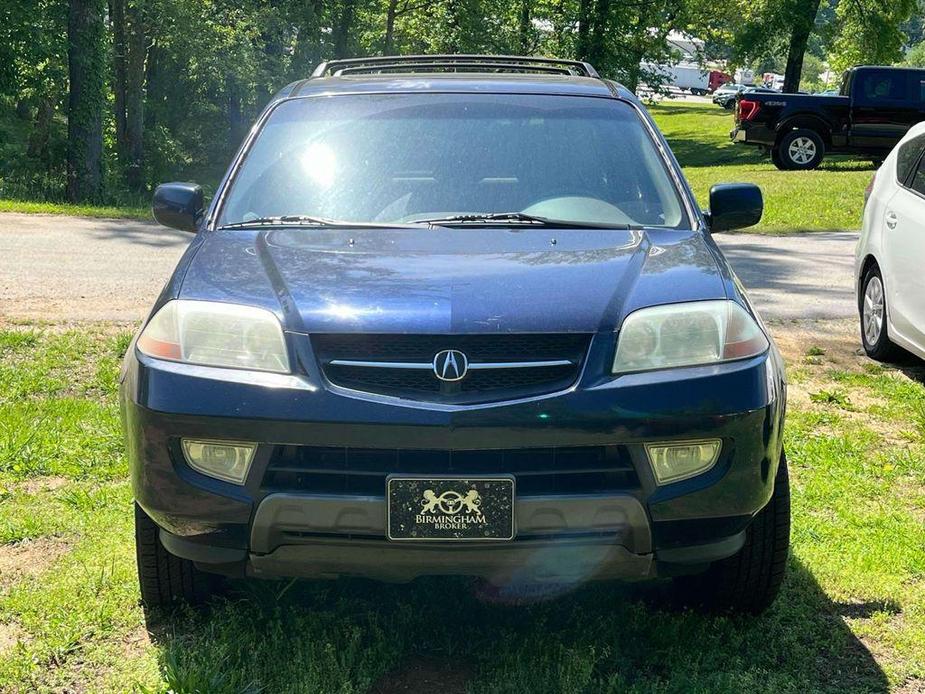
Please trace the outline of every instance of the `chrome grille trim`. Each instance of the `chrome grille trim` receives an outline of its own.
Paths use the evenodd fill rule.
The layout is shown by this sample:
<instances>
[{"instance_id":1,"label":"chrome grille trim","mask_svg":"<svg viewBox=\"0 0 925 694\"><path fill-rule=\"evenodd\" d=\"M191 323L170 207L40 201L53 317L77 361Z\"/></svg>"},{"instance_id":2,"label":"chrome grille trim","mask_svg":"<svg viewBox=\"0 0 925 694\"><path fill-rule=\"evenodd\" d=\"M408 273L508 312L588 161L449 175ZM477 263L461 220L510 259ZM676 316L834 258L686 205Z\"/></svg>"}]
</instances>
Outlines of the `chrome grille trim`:
<instances>
[{"instance_id":1,"label":"chrome grille trim","mask_svg":"<svg viewBox=\"0 0 925 694\"><path fill-rule=\"evenodd\" d=\"M486 403L510 402L562 392L574 386L580 377L593 335L589 333L554 333L392 334L319 333L310 336L312 349L328 388L353 397L390 397L397 403L420 402L436 408L440 405L468 407ZM456 353L456 360L465 360L465 377L455 380L442 378L437 372L437 360L446 359L447 353Z\"/></svg>"},{"instance_id":2,"label":"chrome grille trim","mask_svg":"<svg viewBox=\"0 0 925 694\"><path fill-rule=\"evenodd\" d=\"M496 362L468 363L468 370L502 369L521 368L535 368L565 366L575 365L573 360L559 360L508 362ZM336 366L342 366L376 368L431 370L434 368L433 363L409 362L361 361L334 359L327 363Z\"/></svg>"},{"instance_id":3,"label":"chrome grille trim","mask_svg":"<svg viewBox=\"0 0 925 694\"><path fill-rule=\"evenodd\" d=\"M336 366L401 369L407 369L426 370L433 369L433 363L394 362L374 361L366 361L334 359L328 362L328 364Z\"/></svg>"}]
</instances>

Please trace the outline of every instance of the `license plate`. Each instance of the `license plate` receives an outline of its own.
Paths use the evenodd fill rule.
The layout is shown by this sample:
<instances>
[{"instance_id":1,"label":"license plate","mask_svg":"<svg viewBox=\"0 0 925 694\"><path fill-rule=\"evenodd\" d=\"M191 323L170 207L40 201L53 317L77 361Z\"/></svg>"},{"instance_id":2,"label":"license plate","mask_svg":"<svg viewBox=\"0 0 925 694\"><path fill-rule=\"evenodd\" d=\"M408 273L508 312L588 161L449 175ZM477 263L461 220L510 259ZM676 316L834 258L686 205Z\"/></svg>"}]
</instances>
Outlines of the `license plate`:
<instances>
[{"instance_id":1,"label":"license plate","mask_svg":"<svg viewBox=\"0 0 925 694\"><path fill-rule=\"evenodd\" d=\"M514 479L510 477L476 478L459 478L390 476L387 481L388 538L392 540L447 541L510 540L514 538Z\"/></svg>"}]
</instances>

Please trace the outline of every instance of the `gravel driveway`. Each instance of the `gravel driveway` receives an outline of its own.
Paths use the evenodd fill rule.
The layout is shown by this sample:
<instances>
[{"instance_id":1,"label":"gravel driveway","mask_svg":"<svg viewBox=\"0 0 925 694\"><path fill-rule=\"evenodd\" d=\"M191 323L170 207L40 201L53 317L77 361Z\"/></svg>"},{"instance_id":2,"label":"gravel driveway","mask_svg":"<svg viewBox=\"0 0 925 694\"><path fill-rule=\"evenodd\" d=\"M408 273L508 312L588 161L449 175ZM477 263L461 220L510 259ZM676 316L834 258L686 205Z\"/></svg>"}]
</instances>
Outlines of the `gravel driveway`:
<instances>
[{"instance_id":1,"label":"gravel driveway","mask_svg":"<svg viewBox=\"0 0 925 694\"><path fill-rule=\"evenodd\" d=\"M857 312L853 277L855 247L858 240L858 232L812 232L778 236L768 236L752 234L717 234L715 238L737 274L747 288L750 297L764 318L777 320L854 318Z\"/></svg>"},{"instance_id":2,"label":"gravel driveway","mask_svg":"<svg viewBox=\"0 0 925 694\"><path fill-rule=\"evenodd\" d=\"M153 223L124 220L108 220L49 215L6 214L0 214L0 316L54 321L93 319L133 321L144 317L191 238L189 234L164 228Z\"/></svg>"},{"instance_id":3,"label":"gravel driveway","mask_svg":"<svg viewBox=\"0 0 925 694\"><path fill-rule=\"evenodd\" d=\"M160 227L150 222L4 213L0 215L0 317L34 319L53 321L93 319L135 321L144 317L190 239L188 234ZM858 234L818 232L781 236L764 236L745 234L717 234L717 239L764 318L775 320L852 318L855 312L852 273L854 248Z\"/></svg>"}]
</instances>

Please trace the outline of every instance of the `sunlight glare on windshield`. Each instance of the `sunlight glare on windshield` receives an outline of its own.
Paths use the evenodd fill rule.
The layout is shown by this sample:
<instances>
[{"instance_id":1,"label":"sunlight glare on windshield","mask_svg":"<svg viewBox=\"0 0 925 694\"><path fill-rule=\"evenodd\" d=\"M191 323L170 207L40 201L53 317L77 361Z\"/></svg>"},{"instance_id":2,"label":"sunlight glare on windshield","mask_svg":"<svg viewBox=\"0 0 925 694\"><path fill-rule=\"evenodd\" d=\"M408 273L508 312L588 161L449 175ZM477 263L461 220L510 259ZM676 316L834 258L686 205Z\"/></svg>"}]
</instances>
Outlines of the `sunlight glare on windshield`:
<instances>
[{"instance_id":1,"label":"sunlight glare on windshield","mask_svg":"<svg viewBox=\"0 0 925 694\"><path fill-rule=\"evenodd\" d=\"M329 188L334 182L337 171L337 161L336 154L330 146L324 143L316 142L308 146L301 158L302 165L307 175L322 188Z\"/></svg>"}]
</instances>

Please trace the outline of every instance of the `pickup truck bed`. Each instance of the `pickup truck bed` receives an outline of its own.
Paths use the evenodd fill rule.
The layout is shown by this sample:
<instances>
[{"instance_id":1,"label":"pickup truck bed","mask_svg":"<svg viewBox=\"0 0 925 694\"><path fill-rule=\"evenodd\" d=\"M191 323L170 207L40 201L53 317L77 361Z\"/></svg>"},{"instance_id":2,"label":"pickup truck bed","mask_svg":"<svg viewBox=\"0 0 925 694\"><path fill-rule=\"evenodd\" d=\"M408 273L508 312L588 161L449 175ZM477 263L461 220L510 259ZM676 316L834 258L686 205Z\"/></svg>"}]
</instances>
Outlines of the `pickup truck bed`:
<instances>
[{"instance_id":1,"label":"pickup truck bed","mask_svg":"<svg viewBox=\"0 0 925 694\"><path fill-rule=\"evenodd\" d=\"M843 80L842 96L814 96L798 94L775 94L753 93L738 96L735 111L735 125L729 136L734 142L758 146L769 152L775 164L782 169L811 169L819 165L826 154L850 154L876 160L884 158L911 126L925 119L925 70L897 68L857 67L847 71Z\"/></svg>"}]
</instances>

